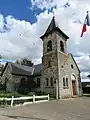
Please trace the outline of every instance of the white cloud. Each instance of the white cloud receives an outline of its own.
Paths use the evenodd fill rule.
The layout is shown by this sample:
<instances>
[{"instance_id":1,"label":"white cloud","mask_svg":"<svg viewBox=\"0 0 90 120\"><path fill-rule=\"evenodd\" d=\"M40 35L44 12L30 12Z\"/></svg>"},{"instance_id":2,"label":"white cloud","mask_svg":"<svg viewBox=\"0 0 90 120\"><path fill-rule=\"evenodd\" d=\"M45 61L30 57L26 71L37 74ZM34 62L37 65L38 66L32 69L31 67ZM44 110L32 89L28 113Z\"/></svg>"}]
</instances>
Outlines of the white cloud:
<instances>
[{"instance_id":1,"label":"white cloud","mask_svg":"<svg viewBox=\"0 0 90 120\"><path fill-rule=\"evenodd\" d=\"M42 60L40 59L42 56L42 42L39 38L39 36L43 34L47 28L49 23L52 18L52 14L50 11L48 14L48 10L45 10L45 11L36 16L37 20L37 22L32 24L23 20L22 21L18 20L11 16L7 16L5 19L2 14L1 17L2 19L0 25L0 30L5 31L2 33L0 33L0 54L4 55L2 56L4 57L13 58L17 59L16 58L28 57L36 63L38 63ZM82 80L86 80L87 78L88 71L90 71L90 67L88 55L90 50L90 29L88 26L88 31L86 32L82 38L80 38L81 31L82 27L82 24L80 24L80 21L83 22L86 14L87 9L88 10L90 10L90 6L88 0L86 2L83 0L80 1L72 0L70 2L71 7L67 8L63 8L63 4L64 4L68 1L66 0L50 0L48 4L48 0L32 0L32 7L37 6L37 7L42 9L44 8L49 9L54 6L57 5L57 8L52 10L54 11L56 17L55 17L57 25L61 28L60 29L64 31L70 38L68 41L68 51L74 55L75 56L80 56L75 58L80 67L82 71L81 76L82 76ZM4 24L7 27L5 28L4 29ZM6 20L6 23L4 23L4 20Z\"/></svg>"},{"instance_id":2,"label":"white cloud","mask_svg":"<svg viewBox=\"0 0 90 120\"><path fill-rule=\"evenodd\" d=\"M50 9L54 7L55 6L57 6L57 8L53 10L55 15L56 21L58 25L70 38L68 41L68 51L72 53L74 56L78 56L80 57L75 57L75 58L77 62L80 67L82 74L81 72L82 80L82 81L87 80L87 75L90 70L90 60L89 56L90 52L90 27L87 27L87 31L81 39L80 36L82 28L83 23L85 18L86 12L86 11L90 11L90 1L88 0L70 0L70 7L66 8L63 7L63 5L69 0L51 0L53 1L45 0L41 0L39 3L39 0L32 0L32 5L34 9L34 6L36 6L41 9ZM42 13L44 17L47 15L44 13ZM40 14L39 17L41 16ZM50 14L49 15L50 17Z\"/></svg>"},{"instance_id":3,"label":"white cloud","mask_svg":"<svg viewBox=\"0 0 90 120\"><path fill-rule=\"evenodd\" d=\"M81 5L85 5L83 4L87 5L86 4L88 5L90 2L90 0L31 0L32 5L33 9L35 7L37 7L41 9L50 9L55 6L59 7L63 7L63 4L64 6L67 2L73 7L71 8L76 8L78 3Z\"/></svg>"},{"instance_id":4,"label":"white cloud","mask_svg":"<svg viewBox=\"0 0 90 120\"><path fill-rule=\"evenodd\" d=\"M37 34L38 28L37 30L36 24L32 24L32 26L30 23L23 20L24 21L17 20L11 16L6 17L5 19L7 23L7 29L9 28L9 32L8 29L6 32L2 33L0 33L0 53L5 59L5 57L10 58L15 58L15 59L17 58L28 57L33 60L33 61L37 63L37 62L41 62L40 61L41 54L42 48L41 46L42 42L37 36L39 36L38 32ZM40 54L38 54L39 52Z\"/></svg>"},{"instance_id":5,"label":"white cloud","mask_svg":"<svg viewBox=\"0 0 90 120\"><path fill-rule=\"evenodd\" d=\"M31 0L32 6L33 7L37 6L37 7L42 9L45 8L49 9L50 8L54 6L55 6L54 1L52 0ZM56 1L57 1L58 0L56 0Z\"/></svg>"},{"instance_id":6,"label":"white cloud","mask_svg":"<svg viewBox=\"0 0 90 120\"><path fill-rule=\"evenodd\" d=\"M2 29L4 25L4 18L2 14L0 14L0 29Z\"/></svg>"}]
</instances>

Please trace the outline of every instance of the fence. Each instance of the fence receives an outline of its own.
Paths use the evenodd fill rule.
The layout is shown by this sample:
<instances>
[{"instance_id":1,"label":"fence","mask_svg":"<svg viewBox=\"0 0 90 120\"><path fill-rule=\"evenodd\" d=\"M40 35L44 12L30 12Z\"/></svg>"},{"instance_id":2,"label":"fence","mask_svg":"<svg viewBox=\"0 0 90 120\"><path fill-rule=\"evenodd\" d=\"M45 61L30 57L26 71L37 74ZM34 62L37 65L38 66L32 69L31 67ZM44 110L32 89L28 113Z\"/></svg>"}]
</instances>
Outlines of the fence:
<instances>
[{"instance_id":1,"label":"fence","mask_svg":"<svg viewBox=\"0 0 90 120\"><path fill-rule=\"evenodd\" d=\"M15 100L31 100L31 98L33 102L28 102L31 103L36 103L49 101L49 93L48 95L40 96L35 96L35 95L28 97L24 97L14 98L14 96L11 97L13 98L0 98L1 101L6 100L7 101L11 101L11 107L13 107L13 104ZM47 98L47 100L40 100L40 99L44 99ZM38 101L35 99L39 99ZM27 104L27 103L26 102L26 104Z\"/></svg>"}]
</instances>

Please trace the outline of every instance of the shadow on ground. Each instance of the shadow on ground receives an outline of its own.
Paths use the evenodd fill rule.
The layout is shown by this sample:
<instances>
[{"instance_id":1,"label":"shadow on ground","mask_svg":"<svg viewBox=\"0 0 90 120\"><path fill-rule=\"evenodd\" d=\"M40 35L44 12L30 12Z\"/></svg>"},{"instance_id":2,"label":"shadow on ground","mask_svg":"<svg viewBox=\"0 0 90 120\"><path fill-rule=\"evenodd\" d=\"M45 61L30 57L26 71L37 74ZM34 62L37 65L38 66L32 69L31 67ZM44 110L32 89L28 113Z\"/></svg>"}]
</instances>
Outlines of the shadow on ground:
<instances>
[{"instance_id":1,"label":"shadow on ground","mask_svg":"<svg viewBox=\"0 0 90 120\"><path fill-rule=\"evenodd\" d=\"M18 119L19 118L26 119L39 120L46 120L48 119L39 118L31 117L23 116L19 116L7 115L1 115L9 118Z\"/></svg>"}]
</instances>

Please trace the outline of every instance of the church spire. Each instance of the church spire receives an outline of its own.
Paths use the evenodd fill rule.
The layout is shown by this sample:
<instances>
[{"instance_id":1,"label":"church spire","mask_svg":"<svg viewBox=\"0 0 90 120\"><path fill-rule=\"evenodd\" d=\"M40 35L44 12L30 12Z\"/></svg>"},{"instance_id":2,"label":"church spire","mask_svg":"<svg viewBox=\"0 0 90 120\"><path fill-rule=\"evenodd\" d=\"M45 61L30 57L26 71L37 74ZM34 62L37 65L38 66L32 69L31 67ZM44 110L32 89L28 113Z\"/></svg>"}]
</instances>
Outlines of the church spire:
<instances>
[{"instance_id":1,"label":"church spire","mask_svg":"<svg viewBox=\"0 0 90 120\"><path fill-rule=\"evenodd\" d=\"M53 17L45 33L45 34L40 37L41 39L45 38L43 37L46 36L53 31L57 31L61 34L67 39L69 39L69 37L57 27L55 20L55 16L53 14Z\"/></svg>"},{"instance_id":2,"label":"church spire","mask_svg":"<svg viewBox=\"0 0 90 120\"><path fill-rule=\"evenodd\" d=\"M44 35L40 37L41 39L46 35L52 31L56 28L55 18L54 14L53 17L46 31Z\"/></svg>"},{"instance_id":3,"label":"church spire","mask_svg":"<svg viewBox=\"0 0 90 120\"><path fill-rule=\"evenodd\" d=\"M46 34L47 34L56 28L55 20L55 16L53 16L53 17L50 24L49 25L45 33Z\"/></svg>"}]
</instances>

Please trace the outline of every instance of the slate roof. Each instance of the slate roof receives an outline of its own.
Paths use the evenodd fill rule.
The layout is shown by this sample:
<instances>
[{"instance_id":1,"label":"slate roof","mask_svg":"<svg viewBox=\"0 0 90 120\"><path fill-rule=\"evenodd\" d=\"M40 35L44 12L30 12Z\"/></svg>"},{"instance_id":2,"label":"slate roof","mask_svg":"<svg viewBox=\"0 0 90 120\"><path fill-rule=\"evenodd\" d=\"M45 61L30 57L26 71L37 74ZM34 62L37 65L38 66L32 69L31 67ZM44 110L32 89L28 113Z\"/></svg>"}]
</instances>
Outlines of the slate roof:
<instances>
[{"instance_id":1,"label":"slate roof","mask_svg":"<svg viewBox=\"0 0 90 120\"><path fill-rule=\"evenodd\" d=\"M34 67L33 69L33 67L29 67L24 65L21 65L13 63L9 63L12 69L12 74L17 74L24 75L28 75L29 76L33 74Z\"/></svg>"},{"instance_id":2,"label":"slate roof","mask_svg":"<svg viewBox=\"0 0 90 120\"><path fill-rule=\"evenodd\" d=\"M2 73L1 72L1 76L2 76L7 66L9 67L11 74L18 75L29 76L33 75L31 76L36 75L40 75L41 74L42 64L35 65L31 67L27 66L14 63L9 62L7 63L6 64Z\"/></svg>"},{"instance_id":3,"label":"slate roof","mask_svg":"<svg viewBox=\"0 0 90 120\"><path fill-rule=\"evenodd\" d=\"M63 36L67 39L69 39L69 37L58 27L57 26L55 22L55 18L53 17L45 33L45 34L40 37L42 40L43 38L43 37L47 35L49 33L55 30L56 31L57 31Z\"/></svg>"},{"instance_id":4,"label":"slate roof","mask_svg":"<svg viewBox=\"0 0 90 120\"><path fill-rule=\"evenodd\" d=\"M35 67L33 75L40 75L41 73L41 69L42 71L43 65L41 64L37 64L39 65L34 65L34 69Z\"/></svg>"},{"instance_id":5,"label":"slate roof","mask_svg":"<svg viewBox=\"0 0 90 120\"><path fill-rule=\"evenodd\" d=\"M51 31L56 28L55 20L54 17L53 17L50 24L49 25L45 33L46 34L50 32Z\"/></svg>"}]
</instances>

